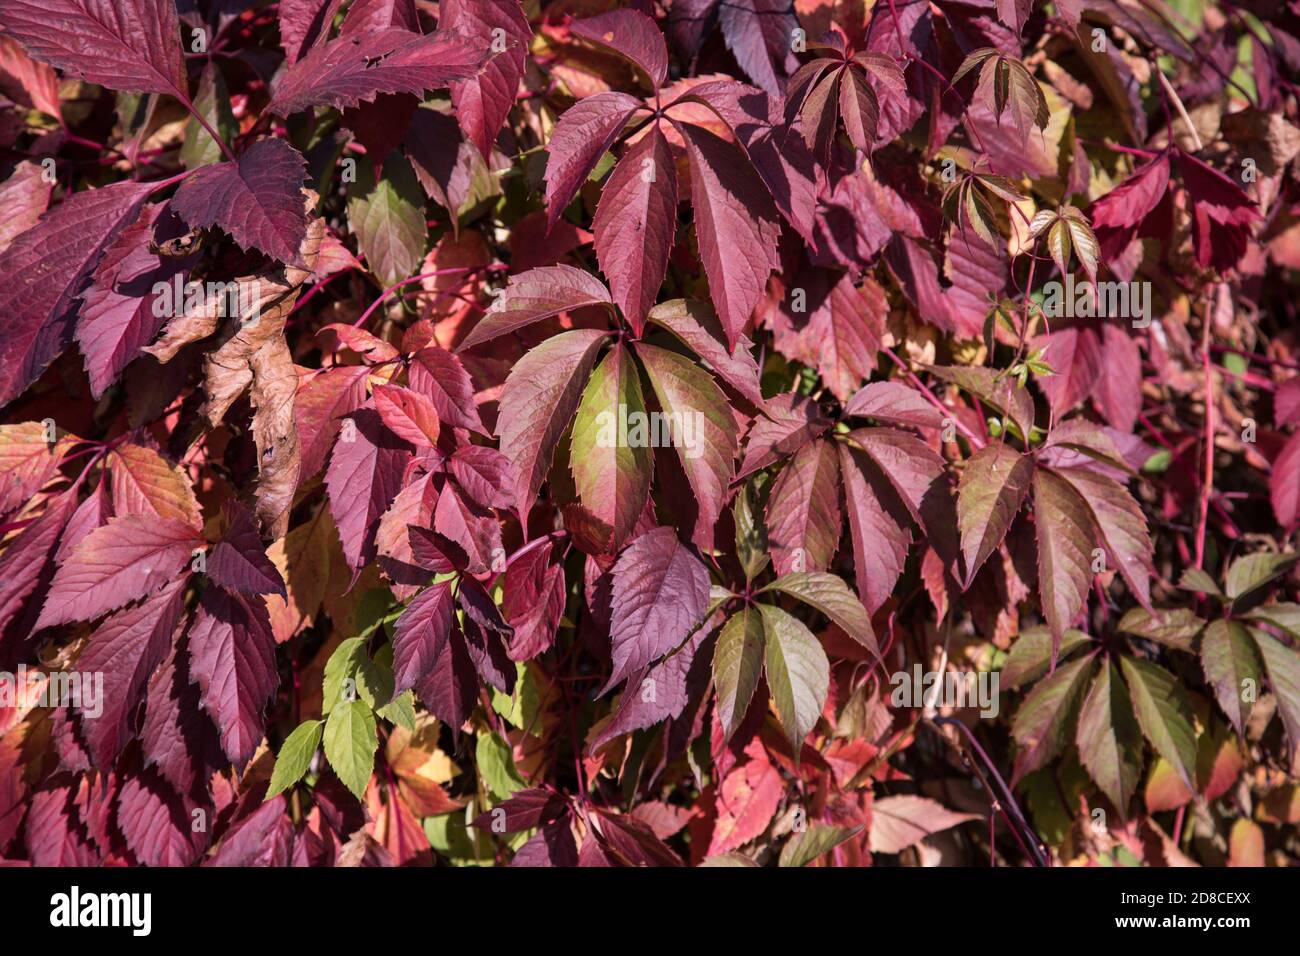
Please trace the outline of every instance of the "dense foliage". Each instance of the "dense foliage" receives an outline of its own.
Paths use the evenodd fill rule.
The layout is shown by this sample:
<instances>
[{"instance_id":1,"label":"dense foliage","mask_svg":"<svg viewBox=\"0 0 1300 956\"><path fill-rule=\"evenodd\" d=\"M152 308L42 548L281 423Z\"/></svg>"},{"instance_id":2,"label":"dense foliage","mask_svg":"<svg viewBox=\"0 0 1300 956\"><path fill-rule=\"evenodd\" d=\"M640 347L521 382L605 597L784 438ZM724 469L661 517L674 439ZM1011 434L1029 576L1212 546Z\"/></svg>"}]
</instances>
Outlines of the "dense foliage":
<instances>
[{"instance_id":1,"label":"dense foliage","mask_svg":"<svg viewBox=\"0 0 1300 956\"><path fill-rule=\"evenodd\" d=\"M1273 0L651 0L623 5L593 0L3 0L0 5L0 729L0 858L37 864L516 865L1277 864L1300 858L1300 571L1300 352L1293 278L1300 267L1300 10Z\"/></svg>"}]
</instances>

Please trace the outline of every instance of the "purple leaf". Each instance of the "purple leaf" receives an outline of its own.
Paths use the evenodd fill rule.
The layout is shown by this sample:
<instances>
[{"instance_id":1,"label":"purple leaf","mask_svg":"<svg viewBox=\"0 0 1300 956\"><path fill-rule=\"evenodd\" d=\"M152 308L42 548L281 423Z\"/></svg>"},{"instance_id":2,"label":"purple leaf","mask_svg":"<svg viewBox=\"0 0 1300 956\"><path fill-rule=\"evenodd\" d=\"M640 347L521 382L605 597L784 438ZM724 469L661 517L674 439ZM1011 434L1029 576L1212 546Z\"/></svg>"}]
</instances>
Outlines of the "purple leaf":
<instances>
[{"instance_id":1,"label":"purple leaf","mask_svg":"<svg viewBox=\"0 0 1300 956\"><path fill-rule=\"evenodd\" d=\"M285 585L280 573L265 552L257 526L252 517L243 506L231 500L226 506L228 529L222 539L211 550L206 561L207 573L212 580L226 589L250 596L265 594L278 594L287 600Z\"/></svg>"},{"instance_id":2,"label":"purple leaf","mask_svg":"<svg viewBox=\"0 0 1300 956\"><path fill-rule=\"evenodd\" d=\"M532 30L517 0L444 0L440 5L440 28L475 38L479 43L490 47L500 35L509 43L508 48L489 61L482 73L469 79L452 81L450 88L455 113L470 140L479 150L485 160L490 160L492 146L514 103L525 69Z\"/></svg>"},{"instance_id":3,"label":"purple leaf","mask_svg":"<svg viewBox=\"0 0 1300 956\"><path fill-rule=\"evenodd\" d=\"M319 45L281 75L267 110L282 117L320 105L344 109L374 100L380 93L409 93L417 95L476 74L488 56L481 43L439 32L426 37L397 27L374 32L340 37Z\"/></svg>"},{"instance_id":4,"label":"purple leaf","mask_svg":"<svg viewBox=\"0 0 1300 956\"><path fill-rule=\"evenodd\" d=\"M203 591L198 612L189 635L191 680L200 686L202 706L218 729L225 754L240 768L250 759L264 735L264 711L279 682L275 661L275 642L265 604L259 599L249 600L216 587L208 587Z\"/></svg>"},{"instance_id":5,"label":"purple leaf","mask_svg":"<svg viewBox=\"0 0 1300 956\"><path fill-rule=\"evenodd\" d=\"M155 185L127 182L74 194L45 216L0 256L0 299L11 318L0 346L0 406L7 404L29 387L72 340L76 300L100 255L120 231L135 221Z\"/></svg>"},{"instance_id":6,"label":"purple leaf","mask_svg":"<svg viewBox=\"0 0 1300 956\"><path fill-rule=\"evenodd\" d=\"M217 226L227 233L245 250L254 248L285 263L300 264L300 248L306 235L308 222L302 191L305 180L306 159L284 140L271 137L257 141L235 161L203 166L180 186L170 204L176 213L195 229Z\"/></svg>"},{"instance_id":7,"label":"purple leaf","mask_svg":"<svg viewBox=\"0 0 1300 956\"><path fill-rule=\"evenodd\" d=\"M21 42L33 58L48 63L77 78L125 92L169 94L184 99L187 94L187 76L179 40L180 25L174 0L7 0L0 8L0 30Z\"/></svg>"},{"instance_id":8,"label":"purple leaf","mask_svg":"<svg viewBox=\"0 0 1300 956\"><path fill-rule=\"evenodd\" d=\"M439 657L446 649L453 621L453 602L450 582L441 582L421 591L402 613L396 622L393 639L393 664L395 680L394 696L420 684L430 673Z\"/></svg>"},{"instance_id":9,"label":"purple leaf","mask_svg":"<svg viewBox=\"0 0 1300 956\"><path fill-rule=\"evenodd\" d=\"M647 532L632 542L619 558L613 569L613 593L611 633L613 671L602 693L681 645L703 618L708 601L710 585L708 571L696 555L679 541L674 528L664 527Z\"/></svg>"}]
</instances>

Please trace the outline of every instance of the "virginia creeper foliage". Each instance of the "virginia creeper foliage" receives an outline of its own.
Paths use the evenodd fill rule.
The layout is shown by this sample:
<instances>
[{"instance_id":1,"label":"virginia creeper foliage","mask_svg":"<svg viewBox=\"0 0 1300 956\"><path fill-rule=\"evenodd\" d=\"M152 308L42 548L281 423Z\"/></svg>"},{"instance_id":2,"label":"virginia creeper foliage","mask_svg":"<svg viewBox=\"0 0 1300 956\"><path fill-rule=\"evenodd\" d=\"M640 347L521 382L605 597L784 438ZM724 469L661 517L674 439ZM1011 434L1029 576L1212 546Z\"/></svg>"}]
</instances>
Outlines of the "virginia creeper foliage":
<instances>
[{"instance_id":1,"label":"virginia creeper foliage","mask_svg":"<svg viewBox=\"0 0 1300 956\"><path fill-rule=\"evenodd\" d=\"M1292 5L1236 0L639 0L2 0L0 36L0 861L47 865L1273 865L1300 859L1300 339L1293 277L1300 268L1300 18Z\"/></svg>"}]
</instances>

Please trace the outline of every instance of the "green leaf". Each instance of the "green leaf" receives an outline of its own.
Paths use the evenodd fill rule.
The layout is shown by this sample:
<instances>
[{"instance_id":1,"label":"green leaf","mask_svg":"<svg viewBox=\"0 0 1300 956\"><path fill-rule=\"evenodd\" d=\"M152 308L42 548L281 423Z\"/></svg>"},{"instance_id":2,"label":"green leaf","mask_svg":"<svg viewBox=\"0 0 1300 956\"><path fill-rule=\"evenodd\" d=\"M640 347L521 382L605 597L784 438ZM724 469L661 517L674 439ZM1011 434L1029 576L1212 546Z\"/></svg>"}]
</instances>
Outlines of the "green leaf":
<instances>
[{"instance_id":1,"label":"green leaf","mask_svg":"<svg viewBox=\"0 0 1300 956\"><path fill-rule=\"evenodd\" d=\"M269 799L291 787L303 778L321 741L324 723L318 719L301 723L284 741L276 758L269 788L265 799Z\"/></svg>"},{"instance_id":2,"label":"green leaf","mask_svg":"<svg viewBox=\"0 0 1300 956\"><path fill-rule=\"evenodd\" d=\"M609 544L610 553L616 553L626 543L644 508L652 474L652 447L659 445L658 430L647 415L636 366L624 345L615 344L593 372L583 393L574 423L570 443L570 468L580 502L588 514L597 521Z\"/></svg>"},{"instance_id":3,"label":"green leaf","mask_svg":"<svg viewBox=\"0 0 1300 956\"><path fill-rule=\"evenodd\" d=\"M1225 578L1226 597L1236 601L1268 583L1287 571L1297 561L1297 554L1276 554L1260 552L1242 556L1234 561L1228 569Z\"/></svg>"},{"instance_id":4,"label":"green leaf","mask_svg":"<svg viewBox=\"0 0 1300 956\"><path fill-rule=\"evenodd\" d=\"M1211 576L1200 568L1189 568L1184 571L1179 582L1178 587L1183 590L1207 594L1222 599L1224 596L1217 584Z\"/></svg>"},{"instance_id":5,"label":"green leaf","mask_svg":"<svg viewBox=\"0 0 1300 956\"><path fill-rule=\"evenodd\" d=\"M1272 690L1277 700L1277 707L1285 728L1291 746L1293 762L1300 757L1300 653L1259 629L1252 628L1251 633L1261 654Z\"/></svg>"},{"instance_id":6,"label":"green leaf","mask_svg":"<svg viewBox=\"0 0 1300 956\"><path fill-rule=\"evenodd\" d=\"M541 702L541 696L532 670L520 661L516 665L516 678L513 693L508 695L495 688L491 688L492 709L516 729L525 730L534 735L540 735L542 728L536 718Z\"/></svg>"},{"instance_id":7,"label":"green leaf","mask_svg":"<svg viewBox=\"0 0 1300 956\"><path fill-rule=\"evenodd\" d=\"M1079 615L1084 606L1092 578L1093 549L1099 534L1088 504L1068 481L1048 469L1038 469L1033 476L1035 535L1037 548L1038 584L1042 610L1052 633L1055 647L1068 627Z\"/></svg>"},{"instance_id":8,"label":"green leaf","mask_svg":"<svg viewBox=\"0 0 1300 956\"><path fill-rule=\"evenodd\" d=\"M424 208L425 197L408 163L400 155L394 154L385 159L382 178L368 191L358 194L348 202L347 216L350 229L357 236L359 247L371 272L385 289L414 275L424 256L428 238ZM371 162L359 163L358 186L373 179Z\"/></svg>"},{"instance_id":9,"label":"green leaf","mask_svg":"<svg viewBox=\"0 0 1300 956\"><path fill-rule=\"evenodd\" d=\"M507 799L518 790L524 789L526 785L516 770L510 745L494 732L487 732L478 735L475 754L476 765L480 776L492 795L501 800Z\"/></svg>"},{"instance_id":10,"label":"green leaf","mask_svg":"<svg viewBox=\"0 0 1300 956\"><path fill-rule=\"evenodd\" d=\"M869 615L863 605L843 581L836 575L824 572L797 572L782 576L762 589L760 593L778 592L787 594L816 609L836 624L852 638L879 658L879 652Z\"/></svg>"},{"instance_id":11,"label":"green leaf","mask_svg":"<svg viewBox=\"0 0 1300 956\"><path fill-rule=\"evenodd\" d=\"M730 739L745 715L762 672L764 653L764 629L760 612L756 608L748 607L742 609L728 620L721 630L714 650L713 671L717 700L717 713L726 739Z\"/></svg>"},{"instance_id":12,"label":"green leaf","mask_svg":"<svg viewBox=\"0 0 1300 956\"><path fill-rule=\"evenodd\" d=\"M230 97L223 76L213 61L209 60L203 68L197 93L193 100L194 109L230 144L239 129L232 110ZM220 146L199 123L192 115L186 124L184 141L178 156L186 169L196 169L201 166L222 161L224 157Z\"/></svg>"},{"instance_id":13,"label":"green leaf","mask_svg":"<svg viewBox=\"0 0 1300 956\"><path fill-rule=\"evenodd\" d=\"M1034 627L1025 630L1017 637L1000 671L1000 685L1006 689L1013 689L1036 681L1049 671L1053 639L1050 632L1046 627ZM1058 663L1065 661L1074 651L1091 643L1091 637L1076 629L1069 629L1063 634L1058 653Z\"/></svg>"},{"instance_id":14,"label":"green leaf","mask_svg":"<svg viewBox=\"0 0 1300 956\"><path fill-rule=\"evenodd\" d=\"M1205 621L1189 609L1181 608L1148 610L1144 608L1132 608L1122 617L1118 626L1121 631L1151 640L1179 650L1193 651L1195 638L1205 626Z\"/></svg>"},{"instance_id":15,"label":"green leaf","mask_svg":"<svg viewBox=\"0 0 1300 956\"><path fill-rule=\"evenodd\" d=\"M792 836L782 847L778 863L779 867L802 867L855 836L864 828L860 825L851 827L826 825L816 825Z\"/></svg>"},{"instance_id":16,"label":"green leaf","mask_svg":"<svg viewBox=\"0 0 1300 956\"><path fill-rule=\"evenodd\" d=\"M378 716L394 724L399 725L412 732L416 732L416 720L414 706L414 696L412 690L406 690L376 711Z\"/></svg>"},{"instance_id":17,"label":"green leaf","mask_svg":"<svg viewBox=\"0 0 1300 956\"><path fill-rule=\"evenodd\" d=\"M324 727L324 743L325 755L338 777L359 800L364 798L365 790L372 774L375 754L378 746L375 717L368 704L360 699L333 708Z\"/></svg>"},{"instance_id":18,"label":"green leaf","mask_svg":"<svg viewBox=\"0 0 1300 956\"><path fill-rule=\"evenodd\" d=\"M1157 752L1169 762L1189 790L1195 791L1196 744L1192 709L1182 684L1161 666L1124 655L1119 661L1129 688L1135 714L1144 734Z\"/></svg>"},{"instance_id":19,"label":"green leaf","mask_svg":"<svg viewBox=\"0 0 1300 956\"><path fill-rule=\"evenodd\" d=\"M1300 639L1300 604L1282 602L1254 609L1245 616L1252 620L1264 622L1286 632L1295 638Z\"/></svg>"},{"instance_id":20,"label":"green leaf","mask_svg":"<svg viewBox=\"0 0 1300 956\"><path fill-rule=\"evenodd\" d=\"M1249 632L1245 626L1233 620L1216 619L1206 628L1201 643L1201 663L1207 682L1213 685L1217 701L1239 735L1243 734L1259 692L1262 676L1261 665Z\"/></svg>"},{"instance_id":21,"label":"green leaf","mask_svg":"<svg viewBox=\"0 0 1300 956\"><path fill-rule=\"evenodd\" d=\"M376 712L391 701L395 687L394 675L391 668L372 661L368 657L357 667L356 678L357 695L368 704Z\"/></svg>"},{"instance_id":22,"label":"green leaf","mask_svg":"<svg viewBox=\"0 0 1300 956\"><path fill-rule=\"evenodd\" d=\"M765 672L783 728L797 760L801 750L801 743L820 716L829 685L829 663L821 644L801 621L779 608L766 604L759 604L765 638Z\"/></svg>"},{"instance_id":23,"label":"green leaf","mask_svg":"<svg viewBox=\"0 0 1300 956\"><path fill-rule=\"evenodd\" d=\"M356 637L343 640L331 655L325 666L323 681L322 700L322 712L329 716L335 704L356 699L356 689L355 676L358 670L368 659L363 638Z\"/></svg>"},{"instance_id":24,"label":"green leaf","mask_svg":"<svg viewBox=\"0 0 1300 956\"><path fill-rule=\"evenodd\" d=\"M966 463L958 487L957 515L966 575L965 587L969 587L981 565L1001 544L1029 490L1034 470L1033 459L1016 451L1006 443L998 442L976 451Z\"/></svg>"},{"instance_id":25,"label":"green leaf","mask_svg":"<svg viewBox=\"0 0 1300 956\"><path fill-rule=\"evenodd\" d=\"M733 508L737 558L748 581L752 581L760 574L770 561L766 532L762 521L756 479L743 484L736 496Z\"/></svg>"},{"instance_id":26,"label":"green leaf","mask_svg":"<svg viewBox=\"0 0 1300 956\"><path fill-rule=\"evenodd\" d=\"M1142 735L1134 716L1127 690L1113 662L1107 661L1099 671L1081 706L1076 737L1080 761L1123 818L1126 818L1128 804L1140 781L1143 765Z\"/></svg>"},{"instance_id":27,"label":"green leaf","mask_svg":"<svg viewBox=\"0 0 1300 956\"><path fill-rule=\"evenodd\" d=\"M1078 703L1093 671L1093 656L1086 656L1076 661L1058 666L1051 675L1037 684L1022 703L1012 722L1012 734L1018 744L1014 775L1017 780L1043 766L1060 752L1071 737L1069 732Z\"/></svg>"}]
</instances>

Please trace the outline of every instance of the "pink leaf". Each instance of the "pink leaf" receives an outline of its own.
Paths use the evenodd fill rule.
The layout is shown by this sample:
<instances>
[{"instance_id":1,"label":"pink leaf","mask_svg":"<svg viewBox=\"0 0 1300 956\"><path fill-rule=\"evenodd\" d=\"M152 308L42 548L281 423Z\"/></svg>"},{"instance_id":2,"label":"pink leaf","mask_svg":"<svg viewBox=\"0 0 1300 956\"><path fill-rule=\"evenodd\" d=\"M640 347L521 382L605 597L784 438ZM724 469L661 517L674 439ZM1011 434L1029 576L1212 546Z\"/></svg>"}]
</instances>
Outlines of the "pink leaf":
<instances>
[{"instance_id":1,"label":"pink leaf","mask_svg":"<svg viewBox=\"0 0 1300 956\"><path fill-rule=\"evenodd\" d=\"M37 625L37 629L77 620L91 620L130 601L143 597L172 581L190 559L192 551L203 544L203 539L191 526L179 520L154 516L132 515L114 518L85 537L60 567L56 574Z\"/></svg>"},{"instance_id":2,"label":"pink leaf","mask_svg":"<svg viewBox=\"0 0 1300 956\"><path fill-rule=\"evenodd\" d=\"M191 680L198 684L202 692L202 706L218 729L225 753L237 767L242 767L253 754L264 735L264 714L267 703L280 681L275 662L275 642L265 604L259 599L250 600L217 587L209 587L203 591L198 612L189 635Z\"/></svg>"},{"instance_id":3,"label":"pink leaf","mask_svg":"<svg viewBox=\"0 0 1300 956\"><path fill-rule=\"evenodd\" d=\"M646 314L656 301L667 270L667 259L676 233L678 197L675 166L668 144L656 124L648 134L628 149L605 184L593 224L597 255L602 270L608 277L614 298L638 336L643 328Z\"/></svg>"},{"instance_id":4,"label":"pink leaf","mask_svg":"<svg viewBox=\"0 0 1300 956\"><path fill-rule=\"evenodd\" d=\"M602 693L682 644L703 618L708 600L710 583L707 570L696 555L679 541L675 529L664 527L647 532L632 542L619 558L613 569L613 599L610 637L613 670Z\"/></svg>"}]
</instances>

